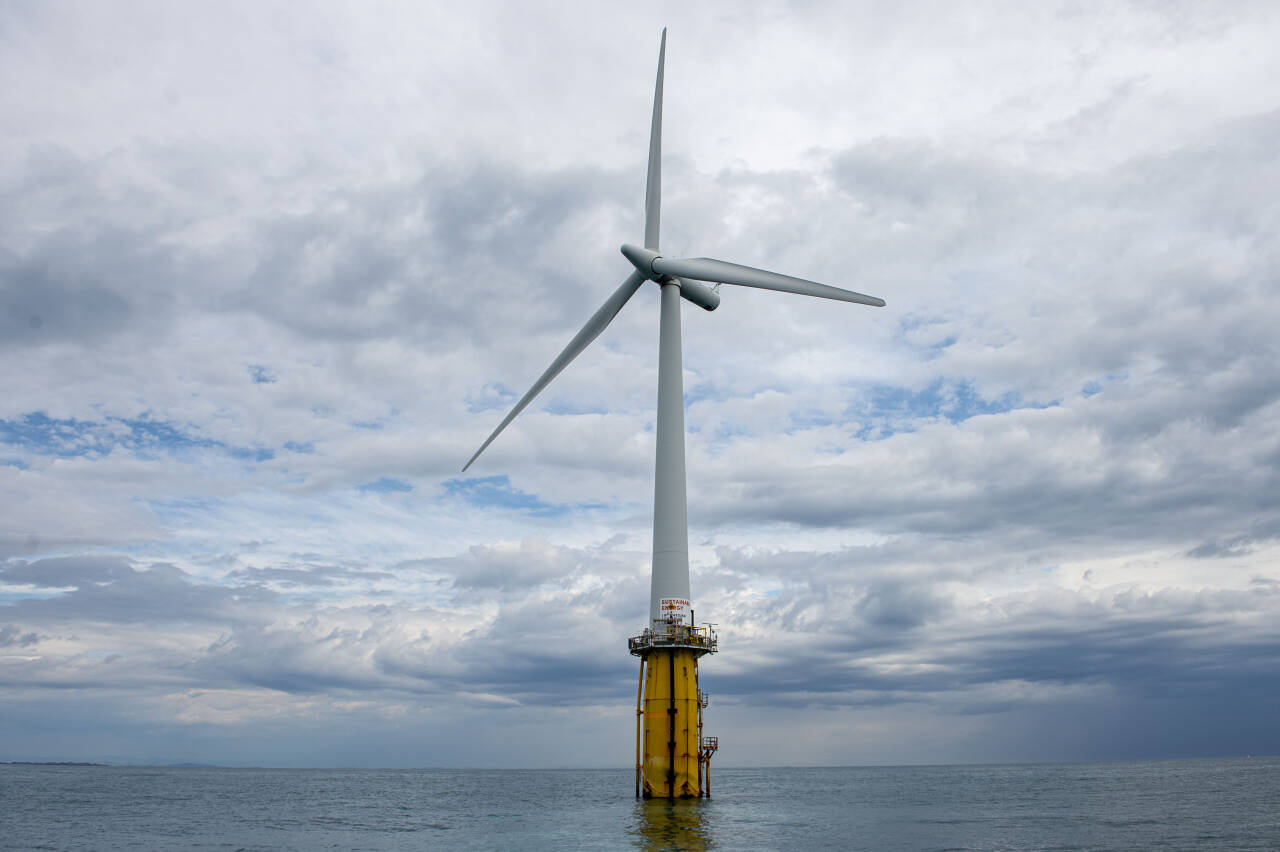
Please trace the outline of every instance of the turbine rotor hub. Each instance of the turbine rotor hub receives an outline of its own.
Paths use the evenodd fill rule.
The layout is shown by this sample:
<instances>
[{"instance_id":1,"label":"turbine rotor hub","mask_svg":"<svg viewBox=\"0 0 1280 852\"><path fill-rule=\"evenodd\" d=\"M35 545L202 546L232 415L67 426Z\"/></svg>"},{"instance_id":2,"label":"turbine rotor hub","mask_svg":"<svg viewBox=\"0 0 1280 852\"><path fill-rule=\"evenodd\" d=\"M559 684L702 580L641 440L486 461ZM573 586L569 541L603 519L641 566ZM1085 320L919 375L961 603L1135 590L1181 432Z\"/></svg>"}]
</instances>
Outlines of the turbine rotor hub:
<instances>
[{"instance_id":1,"label":"turbine rotor hub","mask_svg":"<svg viewBox=\"0 0 1280 852\"><path fill-rule=\"evenodd\" d=\"M650 248L643 248L629 244L623 244L620 251L638 271L649 279L659 283L663 283L662 279L667 276L655 271L652 263L663 256Z\"/></svg>"},{"instance_id":2,"label":"turbine rotor hub","mask_svg":"<svg viewBox=\"0 0 1280 852\"><path fill-rule=\"evenodd\" d=\"M682 297L708 311L716 310L720 303L719 291L695 281L680 278L655 270L655 263L664 257L656 251L624 243L621 247L621 252L640 274L661 285L674 284L679 287Z\"/></svg>"}]
</instances>

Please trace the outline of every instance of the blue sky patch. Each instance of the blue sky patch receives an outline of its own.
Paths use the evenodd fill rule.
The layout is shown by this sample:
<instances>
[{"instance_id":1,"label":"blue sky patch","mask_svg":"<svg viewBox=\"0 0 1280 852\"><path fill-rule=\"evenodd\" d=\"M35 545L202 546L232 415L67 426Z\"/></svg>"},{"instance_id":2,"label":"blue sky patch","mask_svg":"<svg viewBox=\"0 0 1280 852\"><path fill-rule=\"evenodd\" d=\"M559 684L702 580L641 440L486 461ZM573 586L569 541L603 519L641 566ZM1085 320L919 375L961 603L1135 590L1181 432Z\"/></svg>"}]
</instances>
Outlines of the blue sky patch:
<instances>
[{"instance_id":1,"label":"blue sky patch","mask_svg":"<svg viewBox=\"0 0 1280 852\"><path fill-rule=\"evenodd\" d=\"M209 442L211 447L222 446L228 454L234 458L246 461L263 462L274 458L274 451L268 448L254 447L237 447L220 444L216 442Z\"/></svg>"},{"instance_id":2,"label":"blue sky patch","mask_svg":"<svg viewBox=\"0 0 1280 852\"><path fill-rule=\"evenodd\" d=\"M562 399L553 399L544 409L548 414L556 415L608 414L608 409L602 406L580 405L572 405Z\"/></svg>"},{"instance_id":3,"label":"blue sky patch","mask_svg":"<svg viewBox=\"0 0 1280 852\"><path fill-rule=\"evenodd\" d=\"M248 365L248 372L253 382L257 384L264 384L275 383L277 379L274 373L265 366L258 364Z\"/></svg>"},{"instance_id":4,"label":"blue sky patch","mask_svg":"<svg viewBox=\"0 0 1280 852\"><path fill-rule=\"evenodd\" d=\"M927 361L935 360L958 341L958 336L952 333L930 340L929 329L936 326L943 326L947 324L945 320L935 317L928 317L918 314L909 314L899 321L896 337L916 351Z\"/></svg>"},{"instance_id":5,"label":"blue sky patch","mask_svg":"<svg viewBox=\"0 0 1280 852\"><path fill-rule=\"evenodd\" d=\"M562 504L548 504L535 495L524 492L512 486L507 474L487 477L449 480L444 482L445 496L455 498L476 506L508 509L525 510L534 516L547 517L560 515L569 510L569 506Z\"/></svg>"},{"instance_id":6,"label":"blue sky patch","mask_svg":"<svg viewBox=\"0 0 1280 852\"><path fill-rule=\"evenodd\" d=\"M1127 378L1127 374L1123 373L1116 374L1109 374L1101 378L1088 381L1084 383L1081 390L1082 396L1087 398L1095 395L1101 392L1109 383Z\"/></svg>"},{"instance_id":7,"label":"blue sky patch","mask_svg":"<svg viewBox=\"0 0 1280 852\"><path fill-rule=\"evenodd\" d=\"M950 335L940 340L929 344L928 343L925 355L925 360L933 360L941 356L944 351L955 344L958 340L958 336L954 335Z\"/></svg>"},{"instance_id":8,"label":"blue sky patch","mask_svg":"<svg viewBox=\"0 0 1280 852\"><path fill-rule=\"evenodd\" d=\"M792 411L789 416L790 425L786 430L788 434L809 429L825 427L838 424L840 421L829 413L819 409L811 408Z\"/></svg>"},{"instance_id":9,"label":"blue sky patch","mask_svg":"<svg viewBox=\"0 0 1280 852\"><path fill-rule=\"evenodd\" d=\"M189 496L180 498L145 500L135 501L147 507L160 524L168 527L197 529L206 522L210 514L220 512L224 507L226 502L210 498ZM140 553L144 551L146 544L122 548L126 552Z\"/></svg>"},{"instance_id":10,"label":"blue sky patch","mask_svg":"<svg viewBox=\"0 0 1280 852\"><path fill-rule=\"evenodd\" d=\"M686 410L695 403L707 400L723 400L729 398L730 394L727 388L710 381L695 381L684 388L684 402Z\"/></svg>"},{"instance_id":11,"label":"blue sky patch","mask_svg":"<svg viewBox=\"0 0 1280 852\"><path fill-rule=\"evenodd\" d=\"M899 432L912 432L921 421L930 421L942 418L956 425L978 415L1005 413L1014 409L1051 407L1058 402L1040 404L1027 402L1014 390L993 398L985 398L976 391L970 382L938 379L922 389L883 385L870 388L869 396L847 412L848 417L861 420L864 424L857 434L862 439L883 438Z\"/></svg>"},{"instance_id":12,"label":"blue sky patch","mask_svg":"<svg viewBox=\"0 0 1280 852\"><path fill-rule=\"evenodd\" d=\"M146 417L134 419L107 417L103 421L51 418L42 412L33 412L11 420L0 419L0 443L20 448L34 454L67 458L104 455L119 447L141 458L152 459L165 455L177 455L196 450L215 450L241 460L259 462L274 458L274 451L263 447L240 447L186 433L170 422L153 420Z\"/></svg>"},{"instance_id":13,"label":"blue sky patch","mask_svg":"<svg viewBox=\"0 0 1280 852\"><path fill-rule=\"evenodd\" d=\"M511 389L500 383L490 383L483 386L479 392L466 396L464 402L469 413L479 413L490 410L507 408L514 404L518 395Z\"/></svg>"},{"instance_id":14,"label":"blue sky patch","mask_svg":"<svg viewBox=\"0 0 1280 852\"><path fill-rule=\"evenodd\" d=\"M401 479L383 476L372 482L365 483L358 486L357 490L364 492L381 493L405 493L413 491L413 485Z\"/></svg>"}]
</instances>

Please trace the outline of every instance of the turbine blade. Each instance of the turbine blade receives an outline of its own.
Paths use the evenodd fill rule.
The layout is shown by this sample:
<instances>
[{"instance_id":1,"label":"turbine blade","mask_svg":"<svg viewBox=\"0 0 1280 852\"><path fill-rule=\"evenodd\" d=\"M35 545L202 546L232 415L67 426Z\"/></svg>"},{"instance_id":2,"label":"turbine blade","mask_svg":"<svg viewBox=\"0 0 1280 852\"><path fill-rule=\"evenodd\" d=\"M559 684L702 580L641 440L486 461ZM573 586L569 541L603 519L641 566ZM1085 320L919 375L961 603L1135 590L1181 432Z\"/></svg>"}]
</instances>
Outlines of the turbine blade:
<instances>
[{"instance_id":1,"label":"turbine blade","mask_svg":"<svg viewBox=\"0 0 1280 852\"><path fill-rule=\"evenodd\" d=\"M666 27L662 33L653 107L645 200L645 235L644 246L656 251L659 245L661 194L661 147L663 86L666 34Z\"/></svg>"},{"instance_id":2,"label":"turbine blade","mask_svg":"<svg viewBox=\"0 0 1280 852\"><path fill-rule=\"evenodd\" d=\"M583 327L489 436L462 469L464 473L479 456L520 412L573 360L604 330L646 279L640 272L633 272L597 311L592 316Z\"/></svg>"},{"instance_id":3,"label":"turbine blade","mask_svg":"<svg viewBox=\"0 0 1280 852\"><path fill-rule=\"evenodd\" d=\"M818 297L879 307L883 307L886 303L882 299L819 283L724 261L707 258L672 259L659 257L652 261L653 272L676 277L716 283L730 284Z\"/></svg>"}]
</instances>

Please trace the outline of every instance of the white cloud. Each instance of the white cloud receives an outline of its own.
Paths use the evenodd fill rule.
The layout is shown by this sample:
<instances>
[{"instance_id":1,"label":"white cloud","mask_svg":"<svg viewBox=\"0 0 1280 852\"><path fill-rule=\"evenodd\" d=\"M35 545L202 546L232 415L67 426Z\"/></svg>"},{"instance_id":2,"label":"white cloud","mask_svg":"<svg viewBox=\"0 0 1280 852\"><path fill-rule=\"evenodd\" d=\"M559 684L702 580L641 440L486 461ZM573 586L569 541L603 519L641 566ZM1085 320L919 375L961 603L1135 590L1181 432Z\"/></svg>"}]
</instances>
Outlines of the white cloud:
<instances>
[{"instance_id":1,"label":"white cloud","mask_svg":"<svg viewBox=\"0 0 1280 852\"><path fill-rule=\"evenodd\" d=\"M306 17L259 5L178 9L162 4L11 9L0 29L0 111L0 354L0 677L14 696L4 731L84 730L66 753L11 751L13 757L121 757L111 741L156 758L291 763L579 763L625 756L633 666L621 642L641 625L647 589L657 298L648 288L463 477L459 466L628 269L616 246L639 233L647 117L658 29L668 24L664 246L809 276L887 298L883 311L726 287L719 311L684 313L694 597L700 616L721 623L725 650L705 666L733 763L1102 757L1272 751L1276 631L1277 307L1276 11L1267 4L990 7L760 3L741 7L573 8L532 16L501 6L314 7ZM791 758L752 736L765 723L804 731ZM341 728L367 750L313 752L315 737ZM478 753L450 745L479 719L490 734ZM149 744L130 709L137 703L169 733ZM1109 723L1158 710L1165 721L1142 732ZM1187 733L1208 713L1220 738ZM1241 697L1232 709L1211 700L1227 688Z\"/></svg>"}]
</instances>

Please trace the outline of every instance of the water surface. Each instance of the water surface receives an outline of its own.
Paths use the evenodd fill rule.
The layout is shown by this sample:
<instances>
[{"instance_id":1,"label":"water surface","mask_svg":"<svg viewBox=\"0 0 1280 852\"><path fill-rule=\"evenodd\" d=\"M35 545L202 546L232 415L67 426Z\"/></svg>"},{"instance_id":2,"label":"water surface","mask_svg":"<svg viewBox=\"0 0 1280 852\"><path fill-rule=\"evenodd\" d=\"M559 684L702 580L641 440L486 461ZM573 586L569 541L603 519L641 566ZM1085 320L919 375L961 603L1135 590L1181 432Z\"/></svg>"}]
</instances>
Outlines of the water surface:
<instances>
[{"instance_id":1,"label":"water surface","mask_svg":"<svg viewBox=\"0 0 1280 852\"><path fill-rule=\"evenodd\" d=\"M729 849L982 850L1280 850L1280 758L1255 759L1007 766L715 769L711 801L635 801L630 770L306 770L30 766L0 766L0 850L254 850L607 849Z\"/></svg>"}]
</instances>

